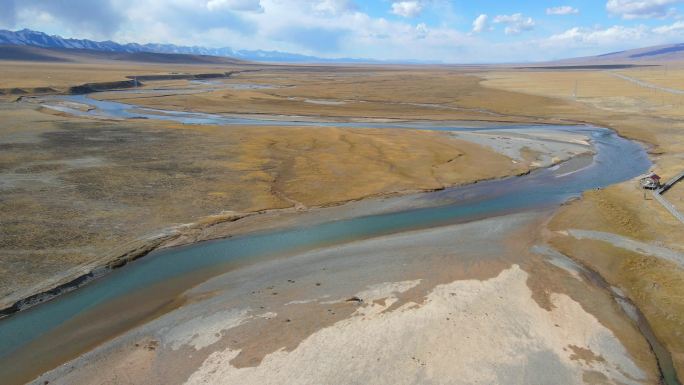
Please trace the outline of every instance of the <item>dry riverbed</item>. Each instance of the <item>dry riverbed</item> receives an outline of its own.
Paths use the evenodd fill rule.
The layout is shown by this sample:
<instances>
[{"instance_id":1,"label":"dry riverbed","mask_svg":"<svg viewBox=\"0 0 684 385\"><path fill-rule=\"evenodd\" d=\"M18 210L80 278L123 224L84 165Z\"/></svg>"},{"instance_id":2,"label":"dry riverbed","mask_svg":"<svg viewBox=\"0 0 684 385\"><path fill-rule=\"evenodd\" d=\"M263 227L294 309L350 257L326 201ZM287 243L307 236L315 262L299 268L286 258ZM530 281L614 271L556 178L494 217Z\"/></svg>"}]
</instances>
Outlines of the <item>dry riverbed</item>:
<instances>
[{"instance_id":1,"label":"dry riverbed","mask_svg":"<svg viewBox=\"0 0 684 385\"><path fill-rule=\"evenodd\" d=\"M649 384L655 382L655 364L642 337L606 291L593 285L574 272L549 263L546 257L531 252L537 230L549 213L530 213L378 238L310 252L241 269L219 276L185 294L187 305L122 336L37 379L35 383L185 384L358 383L396 384L422 382L449 383L598 383Z\"/></svg>"}]
</instances>

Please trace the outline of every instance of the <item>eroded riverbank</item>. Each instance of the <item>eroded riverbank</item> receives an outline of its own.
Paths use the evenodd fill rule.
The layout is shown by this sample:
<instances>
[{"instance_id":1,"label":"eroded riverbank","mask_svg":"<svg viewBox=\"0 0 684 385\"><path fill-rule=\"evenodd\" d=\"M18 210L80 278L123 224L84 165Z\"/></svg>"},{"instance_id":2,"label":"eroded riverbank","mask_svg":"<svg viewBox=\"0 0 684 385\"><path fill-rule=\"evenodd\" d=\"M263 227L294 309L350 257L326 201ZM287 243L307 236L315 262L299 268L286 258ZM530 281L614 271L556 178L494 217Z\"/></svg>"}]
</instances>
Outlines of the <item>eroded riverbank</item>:
<instances>
[{"instance_id":1,"label":"eroded riverbank","mask_svg":"<svg viewBox=\"0 0 684 385\"><path fill-rule=\"evenodd\" d=\"M43 114L23 104L1 105L0 162L0 221L3 231L0 235L0 288L2 309L29 295L45 291L111 262L136 255L169 231L192 230L191 224L221 221L265 210L321 206L391 193L430 190L522 173L529 169L523 164L515 164L504 156L438 132L321 127L292 127L188 125L148 120L100 121Z\"/></svg>"}]
</instances>

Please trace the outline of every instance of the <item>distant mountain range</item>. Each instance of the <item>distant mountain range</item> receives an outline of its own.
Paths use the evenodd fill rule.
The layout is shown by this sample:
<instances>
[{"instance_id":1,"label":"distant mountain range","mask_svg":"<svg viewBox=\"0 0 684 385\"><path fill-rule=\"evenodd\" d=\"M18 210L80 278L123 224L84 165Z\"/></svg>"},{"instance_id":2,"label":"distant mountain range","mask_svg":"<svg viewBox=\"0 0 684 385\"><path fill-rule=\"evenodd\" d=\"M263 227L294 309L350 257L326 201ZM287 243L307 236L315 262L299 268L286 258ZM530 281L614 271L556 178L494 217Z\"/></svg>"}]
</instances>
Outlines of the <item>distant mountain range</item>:
<instances>
[{"instance_id":1,"label":"distant mountain range","mask_svg":"<svg viewBox=\"0 0 684 385\"><path fill-rule=\"evenodd\" d=\"M411 61L393 62L369 59L339 58L326 58L276 51L252 50L235 50L229 47L219 48L210 48L195 46L181 46L170 44L143 44L133 43L123 44L111 41L99 41L65 38L27 29L16 31L0 30L0 46L36 47L54 50L83 50L99 52L100 57L117 60L134 60L168 62L183 60L208 63L219 60L208 57L215 57L258 62L291 63L322 63L419 64L438 63L423 61ZM567 59L538 64L570 65L587 64L634 64L684 61L684 43L642 48L616 52L596 56ZM41 55L48 55L50 60L63 60L54 56L54 52L42 52L26 50L20 51L5 48L1 50L3 55L0 59L20 60L24 58L36 57L33 60L42 60ZM193 56L185 59L173 57L178 54ZM150 56L156 54L162 56ZM227 59L221 59L224 63Z\"/></svg>"},{"instance_id":2,"label":"distant mountain range","mask_svg":"<svg viewBox=\"0 0 684 385\"><path fill-rule=\"evenodd\" d=\"M656 60L665 61L684 60L684 43L680 43L678 44L662 45L616 52L600 55L596 57L605 60L627 59L639 61L640 60Z\"/></svg>"},{"instance_id":3,"label":"distant mountain range","mask_svg":"<svg viewBox=\"0 0 684 385\"><path fill-rule=\"evenodd\" d=\"M594 64L598 65L605 64L666 64L672 62L684 62L684 42L678 44L674 44L654 46L615 52L594 56L576 58L554 61L553 63L559 65Z\"/></svg>"},{"instance_id":4,"label":"distant mountain range","mask_svg":"<svg viewBox=\"0 0 684 385\"><path fill-rule=\"evenodd\" d=\"M365 59L340 58L330 59L277 51L251 50L235 50L227 47L221 48L210 48L195 46L181 46L170 44L140 44L134 43L122 44L111 41L96 41L85 39L79 39L63 38L59 36L46 34L42 32L26 29L16 31L0 30L0 45L28 46L58 49L71 49L92 50L105 52L135 54L142 53L182 54L227 57L249 61L272 62L307 63L382 63L380 61Z\"/></svg>"}]
</instances>

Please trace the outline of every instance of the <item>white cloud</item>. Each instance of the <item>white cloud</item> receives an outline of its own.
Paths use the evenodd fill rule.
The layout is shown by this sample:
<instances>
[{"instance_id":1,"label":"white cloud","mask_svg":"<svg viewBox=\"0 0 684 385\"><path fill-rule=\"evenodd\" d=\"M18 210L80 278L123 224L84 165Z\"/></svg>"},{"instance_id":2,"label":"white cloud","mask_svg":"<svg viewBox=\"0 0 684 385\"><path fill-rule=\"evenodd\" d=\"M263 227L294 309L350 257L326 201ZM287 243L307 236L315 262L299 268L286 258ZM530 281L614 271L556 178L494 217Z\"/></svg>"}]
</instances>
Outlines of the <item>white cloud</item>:
<instances>
[{"instance_id":1,"label":"white cloud","mask_svg":"<svg viewBox=\"0 0 684 385\"><path fill-rule=\"evenodd\" d=\"M0 0L0 23L9 28L32 26L36 29L44 29L43 25L55 27L69 33L74 33L87 38L105 38L110 36L118 30L126 21L126 13L111 0L53 0L49 1L33 0Z\"/></svg>"},{"instance_id":2,"label":"white cloud","mask_svg":"<svg viewBox=\"0 0 684 385\"><path fill-rule=\"evenodd\" d=\"M417 1L401 1L392 3L392 13L396 15L404 17L409 18L417 17L423 11L423 6L421 2Z\"/></svg>"},{"instance_id":3,"label":"white cloud","mask_svg":"<svg viewBox=\"0 0 684 385\"><path fill-rule=\"evenodd\" d=\"M419 39L424 39L428 36L429 32L429 29L425 23L421 23L416 26L415 31L416 29L416 37Z\"/></svg>"},{"instance_id":4,"label":"white cloud","mask_svg":"<svg viewBox=\"0 0 684 385\"><path fill-rule=\"evenodd\" d=\"M473 24L472 32L476 33L480 33L482 32L488 28L488 15L484 14L481 14L473 21L472 26Z\"/></svg>"},{"instance_id":5,"label":"white cloud","mask_svg":"<svg viewBox=\"0 0 684 385\"><path fill-rule=\"evenodd\" d=\"M684 21L678 21L670 25L661 26L659 27L653 28L653 32L660 34L661 34L684 33Z\"/></svg>"},{"instance_id":6,"label":"white cloud","mask_svg":"<svg viewBox=\"0 0 684 385\"><path fill-rule=\"evenodd\" d=\"M313 8L316 12L329 15L339 15L345 13L356 11L357 7L355 3L351 0L321 0L314 3Z\"/></svg>"},{"instance_id":7,"label":"white cloud","mask_svg":"<svg viewBox=\"0 0 684 385\"><path fill-rule=\"evenodd\" d=\"M207 9L211 11L229 10L236 11L263 12L264 10L259 0L209 0L206 5Z\"/></svg>"},{"instance_id":8,"label":"white cloud","mask_svg":"<svg viewBox=\"0 0 684 385\"><path fill-rule=\"evenodd\" d=\"M496 23L506 24L505 33L508 35L518 34L524 31L528 31L533 29L535 25L534 20L530 17L526 17L519 13L509 15L499 15L494 18L493 22Z\"/></svg>"},{"instance_id":9,"label":"white cloud","mask_svg":"<svg viewBox=\"0 0 684 385\"><path fill-rule=\"evenodd\" d=\"M606 4L606 9L610 14L622 17L624 19L653 18L664 18L672 16L676 14L676 9L672 7L677 4L684 3L684 0L608 0Z\"/></svg>"},{"instance_id":10,"label":"white cloud","mask_svg":"<svg viewBox=\"0 0 684 385\"><path fill-rule=\"evenodd\" d=\"M578 14L579 10L578 9L571 6L560 6L556 7L546 8L546 14L549 15L563 15Z\"/></svg>"},{"instance_id":11,"label":"white cloud","mask_svg":"<svg viewBox=\"0 0 684 385\"><path fill-rule=\"evenodd\" d=\"M628 27L616 25L605 29L599 28L587 28L575 27L558 34L550 36L547 41L557 44L562 44L567 47L580 45L584 46L588 45L597 46L610 46L622 42L637 41L646 37L649 31L645 26Z\"/></svg>"}]
</instances>

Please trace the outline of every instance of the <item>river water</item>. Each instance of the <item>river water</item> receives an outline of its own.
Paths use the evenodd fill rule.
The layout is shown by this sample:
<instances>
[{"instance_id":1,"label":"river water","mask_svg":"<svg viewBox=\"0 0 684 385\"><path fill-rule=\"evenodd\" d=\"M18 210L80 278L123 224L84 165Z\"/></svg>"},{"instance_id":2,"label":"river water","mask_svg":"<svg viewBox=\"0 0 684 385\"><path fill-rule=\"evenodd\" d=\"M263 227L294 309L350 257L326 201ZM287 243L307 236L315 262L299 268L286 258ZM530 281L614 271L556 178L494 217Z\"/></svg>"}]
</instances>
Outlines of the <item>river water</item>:
<instances>
[{"instance_id":1,"label":"river water","mask_svg":"<svg viewBox=\"0 0 684 385\"><path fill-rule=\"evenodd\" d=\"M186 290L211 277L243 264L320 247L416 229L435 227L516 212L557 206L587 190L600 188L630 179L648 170L650 162L643 148L638 144L618 136L612 130L587 126L532 126L537 129L577 132L590 137L596 153L591 164L571 173L559 166L538 170L524 176L474 184L420 195L420 207L379 214L325 222L320 224L266 231L183 247L157 251L79 289L42 304L0 320L0 372L16 382L25 381L163 312L174 305L174 300ZM454 123L414 122L374 123L330 122L279 118L259 119L221 116L208 114L152 110L115 102L98 101L86 96L59 97L61 101L86 104L96 108L86 111L52 103L49 107L80 116L118 118L146 118L168 120L189 124L252 125L291 125L404 128L449 131L474 130ZM502 130L521 127L496 125L476 128L480 130ZM120 311L132 303L136 303L135 311ZM107 322L92 323L104 318Z\"/></svg>"}]
</instances>

